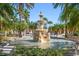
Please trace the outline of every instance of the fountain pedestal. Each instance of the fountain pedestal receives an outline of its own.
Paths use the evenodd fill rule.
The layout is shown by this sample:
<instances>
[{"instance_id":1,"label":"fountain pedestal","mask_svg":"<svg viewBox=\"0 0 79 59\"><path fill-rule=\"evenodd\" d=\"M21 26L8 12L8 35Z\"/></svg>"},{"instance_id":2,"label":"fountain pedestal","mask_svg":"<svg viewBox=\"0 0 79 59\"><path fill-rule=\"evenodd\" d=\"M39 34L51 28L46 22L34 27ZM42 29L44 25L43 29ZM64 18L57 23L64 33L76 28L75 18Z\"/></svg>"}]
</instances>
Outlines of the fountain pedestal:
<instances>
[{"instance_id":1,"label":"fountain pedestal","mask_svg":"<svg viewBox=\"0 0 79 59\"><path fill-rule=\"evenodd\" d=\"M47 22L47 21L43 19L43 16L40 12L40 16L39 14L40 18L40 20L38 20L37 24L37 28L34 32L33 38L35 39L33 40L39 41L43 43L48 42L50 38L50 33L48 33L48 29L46 29L44 28Z\"/></svg>"},{"instance_id":2,"label":"fountain pedestal","mask_svg":"<svg viewBox=\"0 0 79 59\"><path fill-rule=\"evenodd\" d=\"M50 38L50 34L44 29L40 30L41 29L37 29L34 33L34 40L42 42L48 42Z\"/></svg>"}]
</instances>

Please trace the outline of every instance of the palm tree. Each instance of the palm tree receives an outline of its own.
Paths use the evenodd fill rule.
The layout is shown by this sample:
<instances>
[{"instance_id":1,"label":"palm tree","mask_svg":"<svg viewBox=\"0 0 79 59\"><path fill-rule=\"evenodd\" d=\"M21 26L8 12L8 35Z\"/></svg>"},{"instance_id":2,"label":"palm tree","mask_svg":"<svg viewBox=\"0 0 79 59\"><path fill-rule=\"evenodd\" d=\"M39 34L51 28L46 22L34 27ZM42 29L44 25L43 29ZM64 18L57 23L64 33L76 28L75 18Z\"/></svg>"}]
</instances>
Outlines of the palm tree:
<instances>
[{"instance_id":1,"label":"palm tree","mask_svg":"<svg viewBox=\"0 0 79 59\"><path fill-rule=\"evenodd\" d=\"M61 11L60 18L59 19L63 22L65 22L65 35L67 35L67 29L70 25L70 28L72 28L74 33L75 30L73 29L75 29L79 26L76 25L79 24L78 18L79 20L78 14L79 16L79 10L78 12L79 8L78 9L79 5L79 4L74 3L76 4L72 4L66 3L68 4L54 4L54 8L61 7L62 9L62 13Z\"/></svg>"},{"instance_id":2,"label":"palm tree","mask_svg":"<svg viewBox=\"0 0 79 59\"><path fill-rule=\"evenodd\" d=\"M6 3L0 3L0 16L1 16L6 19L9 20L11 19L14 14L12 5L10 3L4 4Z\"/></svg>"},{"instance_id":3,"label":"palm tree","mask_svg":"<svg viewBox=\"0 0 79 59\"><path fill-rule=\"evenodd\" d=\"M34 4L32 3L16 3L18 4L13 4L13 5L17 11L19 18L19 19L21 23L22 19L28 18L29 16L29 12L25 11L28 9L32 9L34 6ZM21 31L19 31L19 37L23 36L21 35ZM25 16L26 16L26 17L25 18Z\"/></svg>"},{"instance_id":4,"label":"palm tree","mask_svg":"<svg viewBox=\"0 0 79 59\"><path fill-rule=\"evenodd\" d=\"M19 33L21 30L21 32L25 30L28 26L26 22L24 21L20 22L19 21L15 22L16 28L16 29Z\"/></svg>"},{"instance_id":5,"label":"palm tree","mask_svg":"<svg viewBox=\"0 0 79 59\"><path fill-rule=\"evenodd\" d=\"M32 20L29 24L29 29L33 31L36 29L37 25L37 23L36 22L32 22Z\"/></svg>"},{"instance_id":6,"label":"palm tree","mask_svg":"<svg viewBox=\"0 0 79 59\"><path fill-rule=\"evenodd\" d=\"M12 5L8 3L9 4L0 3L0 20L4 19L9 21L12 17L13 17L14 13ZM1 28L2 27L3 27L1 23L0 25L0 30Z\"/></svg>"},{"instance_id":7,"label":"palm tree","mask_svg":"<svg viewBox=\"0 0 79 59\"><path fill-rule=\"evenodd\" d=\"M48 24L53 24L53 22L52 21L48 21Z\"/></svg>"},{"instance_id":8,"label":"palm tree","mask_svg":"<svg viewBox=\"0 0 79 59\"><path fill-rule=\"evenodd\" d=\"M14 8L15 6L15 11L17 11L19 18L20 22L25 16L26 15L27 18L29 16L28 12L29 13L27 9L31 9L35 6L34 5L33 3L16 3L12 4L13 6ZM26 12L28 14L25 14Z\"/></svg>"},{"instance_id":9,"label":"palm tree","mask_svg":"<svg viewBox=\"0 0 79 59\"><path fill-rule=\"evenodd\" d=\"M27 11L27 7L29 9L33 8L34 4L31 3L27 3L27 4L20 3L20 4L18 3L18 4L10 4L9 2L8 4L4 4L4 3L2 3L0 4L0 18L4 18L5 19L6 23L4 23L4 24L7 24L9 27L6 27L6 25L4 27L8 28L9 29L10 27L13 28L14 25L12 23L15 22L16 19L18 14L19 16L20 23L22 19L25 18L27 23L28 22L29 12ZM2 22L0 23L0 27L1 29L3 28L3 23ZM10 20L13 19L13 22ZM10 25L12 24L13 26L9 26ZM0 19L0 21L3 21ZM26 6L26 7L25 6ZM6 20L7 20L7 21ZM10 23L11 23L11 24Z\"/></svg>"},{"instance_id":10,"label":"palm tree","mask_svg":"<svg viewBox=\"0 0 79 59\"><path fill-rule=\"evenodd\" d=\"M48 20L45 16L43 19L47 21L48 24L53 24L53 22Z\"/></svg>"},{"instance_id":11,"label":"palm tree","mask_svg":"<svg viewBox=\"0 0 79 59\"><path fill-rule=\"evenodd\" d=\"M13 19L14 13L13 9L14 9L10 3L4 4L6 3L0 3L0 30L4 32L5 32L5 38L7 34L6 32L11 28L11 24L10 21L12 17Z\"/></svg>"},{"instance_id":12,"label":"palm tree","mask_svg":"<svg viewBox=\"0 0 79 59\"><path fill-rule=\"evenodd\" d=\"M63 33L64 25L62 24L54 24L54 25L49 27L49 28L52 32L62 34Z\"/></svg>"},{"instance_id":13,"label":"palm tree","mask_svg":"<svg viewBox=\"0 0 79 59\"><path fill-rule=\"evenodd\" d=\"M43 19L47 21L47 24L51 25L52 23L53 25L53 22L48 20L45 16Z\"/></svg>"}]
</instances>

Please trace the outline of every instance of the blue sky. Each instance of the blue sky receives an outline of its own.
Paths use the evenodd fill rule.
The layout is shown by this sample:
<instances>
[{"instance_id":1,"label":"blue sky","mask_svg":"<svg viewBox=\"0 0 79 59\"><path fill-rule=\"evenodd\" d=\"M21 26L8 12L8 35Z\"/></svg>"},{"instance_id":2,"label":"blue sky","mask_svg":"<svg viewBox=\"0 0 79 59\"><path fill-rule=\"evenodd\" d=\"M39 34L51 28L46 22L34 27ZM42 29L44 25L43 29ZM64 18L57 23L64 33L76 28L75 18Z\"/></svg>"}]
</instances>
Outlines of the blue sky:
<instances>
[{"instance_id":1,"label":"blue sky","mask_svg":"<svg viewBox=\"0 0 79 59\"><path fill-rule=\"evenodd\" d=\"M44 18L45 16L48 20L53 22L54 23L59 23L58 19L59 15L61 12L61 8L58 7L57 9L54 9L52 4L48 3L37 3L37 5L36 3L34 7L31 11L30 9L30 20L35 22L35 21L39 20L39 16L38 16L41 10L43 12Z\"/></svg>"}]
</instances>

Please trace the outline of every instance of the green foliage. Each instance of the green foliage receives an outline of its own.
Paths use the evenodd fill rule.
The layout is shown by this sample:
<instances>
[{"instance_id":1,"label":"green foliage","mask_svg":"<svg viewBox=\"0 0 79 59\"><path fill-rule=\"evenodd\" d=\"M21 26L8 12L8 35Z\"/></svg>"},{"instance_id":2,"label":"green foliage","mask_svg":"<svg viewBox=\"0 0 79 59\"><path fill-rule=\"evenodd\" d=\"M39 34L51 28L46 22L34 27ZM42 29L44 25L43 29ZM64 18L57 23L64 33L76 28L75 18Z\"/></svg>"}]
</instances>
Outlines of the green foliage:
<instances>
[{"instance_id":1,"label":"green foliage","mask_svg":"<svg viewBox=\"0 0 79 59\"><path fill-rule=\"evenodd\" d=\"M49 30L54 31L58 30L59 29L64 29L64 24L54 24L54 25L49 27Z\"/></svg>"},{"instance_id":2,"label":"green foliage","mask_svg":"<svg viewBox=\"0 0 79 59\"><path fill-rule=\"evenodd\" d=\"M9 54L3 53L2 52L0 49L0 56L9 56Z\"/></svg>"},{"instance_id":3,"label":"green foliage","mask_svg":"<svg viewBox=\"0 0 79 59\"><path fill-rule=\"evenodd\" d=\"M7 20L11 19L12 18L14 14L14 10L11 4L10 3L4 4L6 3L0 3L0 16Z\"/></svg>"},{"instance_id":4,"label":"green foliage","mask_svg":"<svg viewBox=\"0 0 79 59\"><path fill-rule=\"evenodd\" d=\"M74 35L75 36L79 36L79 32L75 32Z\"/></svg>"},{"instance_id":5,"label":"green foliage","mask_svg":"<svg viewBox=\"0 0 79 59\"><path fill-rule=\"evenodd\" d=\"M9 56L9 54L4 53L0 53L0 56Z\"/></svg>"},{"instance_id":6,"label":"green foliage","mask_svg":"<svg viewBox=\"0 0 79 59\"><path fill-rule=\"evenodd\" d=\"M36 22L32 22L32 20L29 24L29 29L33 29L32 30L36 29L37 25L37 23Z\"/></svg>"},{"instance_id":7,"label":"green foliage","mask_svg":"<svg viewBox=\"0 0 79 59\"><path fill-rule=\"evenodd\" d=\"M54 8L61 7L62 9L62 11L59 18L60 21L65 22L66 27L68 27L68 29L72 29L73 32L74 30L74 28L76 32L78 28L79 30L79 4L73 3L75 4L69 3L60 4L62 3L57 3L52 5L54 5Z\"/></svg>"},{"instance_id":8,"label":"green foliage","mask_svg":"<svg viewBox=\"0 0 79 59\"><path fill-rule=\"evenodd\" d=\"M25 22L18 22L14 25L16 25L15 28L16 26L16 30L21 31L22 31L28 27L28 24Z\"/></svg>"},{"instance_id":9,"label":"green foliage","mask_svg":"<svg viewBox=\"0 0 79 59\"><path fill-rule=\"evenodd\" d=\"M11 55L14 56L62 56L67 52L65 50L53 49L47 49L35 48L27 48L23 46L16 46L16 49L11 52Z\"/></svg>"},{"instance_id":10,"label":"green foliage","mask_svg":"<svg viewBox=\"0 0 79 59\"><path fill-rule=\"evenodd\" d=\"M28 24L26 24L22 22L21 21L21 25L20 23L16 24L15 24L18 18L16 17L20 16L24 16L23 17L26 21L26 22L30 21L28 20L29 16L29 11L26 9L30 9L33 8L34 4L30 3L25 3L27 4L22 3L24 4L20 3L16 4L16 3L11 4L7 3L8 4L0 3L0 28L2 26L1 30L5 30L3 31L8 30L15 30L15 26L17 30L18 28L20 31L24 30L27 25ZM2 17L3 19L4 20L1 19ZM13 21L10 20L13 19ZM19 11L18 9L19 7ZM25 7L26 7L26 8L25 9ZM20 17L19 18L20 20ZM15 21L14 22L14 20L15 20Z\"/></svg>"}]
</instances>

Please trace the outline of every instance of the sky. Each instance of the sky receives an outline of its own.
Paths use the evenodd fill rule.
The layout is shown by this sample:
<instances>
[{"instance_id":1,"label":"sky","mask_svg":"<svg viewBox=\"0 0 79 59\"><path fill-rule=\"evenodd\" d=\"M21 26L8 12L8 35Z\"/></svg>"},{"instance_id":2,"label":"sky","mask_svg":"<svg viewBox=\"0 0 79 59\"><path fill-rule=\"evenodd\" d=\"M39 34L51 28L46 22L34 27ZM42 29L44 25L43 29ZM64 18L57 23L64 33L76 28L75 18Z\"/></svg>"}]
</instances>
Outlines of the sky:
<instances>
[{"instance_id":1,"label":"sky","mask_svg":"<svg viewBox=\"0 0 79 59\"><path fill-rule=\"evenodd\" d=\"M30 20L34 22L38 21L39 20L39 16L40 10L43 14L45 18L46 17L49 21L52 21L55 25L55 23L59 23L59 20L58 19L61 12L61 8L59 7L55 9L54 7L53 9L53 5L49 3L36 3L33 9L31 10L30 11Z\"/></svg>"}]
</instances>

